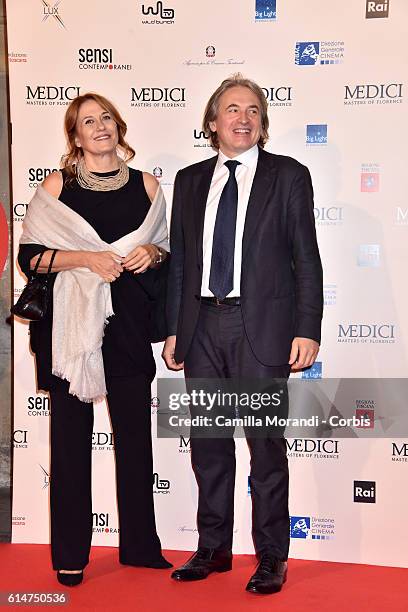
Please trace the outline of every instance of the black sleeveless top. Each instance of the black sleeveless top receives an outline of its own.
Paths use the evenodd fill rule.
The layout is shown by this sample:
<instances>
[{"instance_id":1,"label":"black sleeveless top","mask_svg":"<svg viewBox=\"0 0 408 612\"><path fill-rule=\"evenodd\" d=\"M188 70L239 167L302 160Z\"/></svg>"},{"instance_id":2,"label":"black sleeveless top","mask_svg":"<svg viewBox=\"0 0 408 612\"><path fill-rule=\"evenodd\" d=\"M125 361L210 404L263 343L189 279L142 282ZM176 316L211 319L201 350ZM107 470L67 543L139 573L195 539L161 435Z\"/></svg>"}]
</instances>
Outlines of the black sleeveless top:
<instances>
[{"instance_id":1,"label":"black sleeveless top","mask_svg":"<svg viewBox=\"0 0 408 612\"><path fill-rule=\"evenodd\" d=\"M124 270L118 279L111 283L111 292L114 315L110 318L105 330L102 347L105 371L105 377L146 375L152 380L155 374L155 365L150 340L152 321L152 288L155 282L155 270L149 269L144 273L138 275ZM59 199L86 220L96 231L103 241L110 243L135 230L142 224L151 204L144 186L142 172L129 167L130 174L128 183L118 190L103 192L83 189L75 179L68 181L66 171L62 171L64 182ZM30 324L31 346L37 357L37 378L38 388L46 390L57 390L68 384L51 374L52 312L52 299L51 306L44 320ZM20 245L29 249L26 253L20 251L19 259L28 259L34 256L29 250L30 245ZM108 176L116 173L112 172L102 174Z\"/></svg>"}]
</instances>

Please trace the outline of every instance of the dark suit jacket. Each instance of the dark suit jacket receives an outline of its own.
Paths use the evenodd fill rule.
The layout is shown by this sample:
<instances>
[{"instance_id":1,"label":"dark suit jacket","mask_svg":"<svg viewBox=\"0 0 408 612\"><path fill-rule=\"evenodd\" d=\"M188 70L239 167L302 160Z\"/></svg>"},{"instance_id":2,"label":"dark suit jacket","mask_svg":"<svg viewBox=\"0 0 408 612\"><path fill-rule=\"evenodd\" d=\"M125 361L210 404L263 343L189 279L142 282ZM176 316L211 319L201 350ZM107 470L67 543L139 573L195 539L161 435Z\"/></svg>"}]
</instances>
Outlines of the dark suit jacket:
<instances>
[{"instance_id":1,"label":"dark suit jacket","mask_svg":"<svg viewBox=\"0 0 408 612\"><path fill-rule=\"evenodd\" d=\"M320 342L320 335L323 304L322 269L316 238L313 208L313 190L308 169L292 158L268 153L259 148L259 156L247 210L243 238L241 278L241 305L245 331L256 358L265 365L276 366L288 363L292 340L296 336L310 338ZM183 362L194 334L199 314L203 259L202 246L205 209L211 181L217 160L217 156L178 171L175 182L170 237L171 258L167 300L167 315L169 334L177 334L175 362Z\"/></svg>"}]
</instances>

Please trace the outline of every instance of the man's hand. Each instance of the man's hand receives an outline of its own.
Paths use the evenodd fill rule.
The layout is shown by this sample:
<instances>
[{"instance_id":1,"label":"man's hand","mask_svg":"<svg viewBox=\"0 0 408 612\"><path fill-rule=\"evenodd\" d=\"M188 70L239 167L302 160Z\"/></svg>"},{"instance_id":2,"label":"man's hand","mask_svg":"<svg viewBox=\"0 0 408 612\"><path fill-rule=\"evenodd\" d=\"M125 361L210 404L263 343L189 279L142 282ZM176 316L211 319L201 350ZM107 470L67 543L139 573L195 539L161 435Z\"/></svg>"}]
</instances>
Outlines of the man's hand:
<instances>
[{"instance_id":1,"label":"man's hand","mask_svg":"<svg viewBox=\"0 0 408 612\"><path fill-rule=\"evenodd\" d=\"M175 362L174 357L175 348L176 344L176 335L172 335L167 338L164 345L162 356L165 362L168 369L177 371L184 369L184 363L179 364Z\"/></svg>"},{"instance_id":2,"label":"man's hand","mask_svg":"<svg viewBox=\"0 0 408 612\"><path fill-rule=\"evenodd\" d=\"M296 337L293 339L290 356L289 363L292 367L291 370L295 371L312 366L315 361L319 351L319 344L315 341L308 338Z\"/></svg>"}]
</instances>

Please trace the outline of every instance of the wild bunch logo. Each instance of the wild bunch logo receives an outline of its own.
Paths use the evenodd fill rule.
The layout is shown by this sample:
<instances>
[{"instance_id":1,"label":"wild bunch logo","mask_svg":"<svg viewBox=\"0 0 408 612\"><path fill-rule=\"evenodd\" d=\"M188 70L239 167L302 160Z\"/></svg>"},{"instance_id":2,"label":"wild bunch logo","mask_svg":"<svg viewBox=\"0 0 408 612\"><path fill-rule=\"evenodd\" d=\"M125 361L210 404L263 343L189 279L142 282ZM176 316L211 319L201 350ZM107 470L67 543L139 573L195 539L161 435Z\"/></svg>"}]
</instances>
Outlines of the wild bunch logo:
<instances>
[{"instance_id":1,"label":"wild bunch logo","mask_svg":"<svg viewBox=\"0 0 408 612\"><path fill-rule=\"evenodd\" d=\"M148 19L142 18L142 25L166 25L174 24L174 20L175 12L173 8L165 7L162 1L158 0L155 5L148 5L142 4L141 10L143 17L148 17Z\"/></svg>"},{"instance_id":2,"label":"wild bunch logo","mask_svg":"<svg viewBox=\"0 0 408 612\"><path fill-rule=\"evenodd\" d=\"M159 478L159 474L157 472L153 474L153 493L169 494L170 490L170 481L165 479L161 479Z\"/></svg>"},{"instance_id":3,"label":"wild bunch logo","mask_svg":"<svg viewBox=\"0 0 408 612\"><path fill-rule=\"evenodd\" d=\"M193 132L193 136L194 140L193 147L196 148L211 148L211 144L208 137L203 130L198 129L194 129Z\"/></svg>"}]
</instances>

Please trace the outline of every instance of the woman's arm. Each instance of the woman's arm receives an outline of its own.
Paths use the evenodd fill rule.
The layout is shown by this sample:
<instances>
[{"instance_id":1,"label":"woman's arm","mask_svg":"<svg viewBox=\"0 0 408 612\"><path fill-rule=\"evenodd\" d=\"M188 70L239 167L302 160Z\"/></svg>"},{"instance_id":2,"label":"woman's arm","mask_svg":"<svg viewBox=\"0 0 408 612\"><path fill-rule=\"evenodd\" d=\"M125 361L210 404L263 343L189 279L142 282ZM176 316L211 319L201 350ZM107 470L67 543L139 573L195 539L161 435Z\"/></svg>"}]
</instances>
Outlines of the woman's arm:
<instances>
[{"instance_id":1,"label":"woman's arm","mask_svg":"<svg viewBox=\"0 0 408 612\"><path fill-rule=\"evenodd\" d=\"M148 268L158 268L160 265L166 258L168 254L166 250L154 244L145 244L147 245L142 245L133 250L123 261L124 268L135 273L142 273ZM146 192L151 202L153 202L160 184L155 177L149 173L143 171L143 181Z\"/></svg>"},{"instance_id":2,"label":"woman's arm","mask_svg":"<svg viewBox=\"0 0 408 612\"><path fill-rule=\"evenodd\" d=\"M103 252L81 251L65 251L59 250L56 254L52 268L53 273L81 267L85 267L101 276L105 281L109 282L118 278L123 270L122 266L121 259L117 254L107 251ZM62 172L56 171L47 176L42 184L43 188L54 197L58 199L61 193L63 185ZM39 266L37 272L42 273L47 273L52 253L52 249L48 249L43 245L37 245L40 249L30 260L30 270L34 269L41 252L45 252L44 253Z\"/></svg>"}]
</instances>

